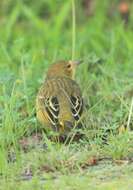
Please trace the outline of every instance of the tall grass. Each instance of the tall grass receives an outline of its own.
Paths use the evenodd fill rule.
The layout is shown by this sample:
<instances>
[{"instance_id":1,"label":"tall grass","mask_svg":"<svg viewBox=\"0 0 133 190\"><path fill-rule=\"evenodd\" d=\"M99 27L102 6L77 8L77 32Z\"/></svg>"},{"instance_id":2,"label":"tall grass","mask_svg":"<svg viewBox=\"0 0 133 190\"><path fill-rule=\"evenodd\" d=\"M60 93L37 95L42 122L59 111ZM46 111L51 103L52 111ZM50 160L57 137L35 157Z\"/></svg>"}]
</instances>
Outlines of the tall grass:
<instances>
[{"instance_id":1,"label":"tall grass","mask_svg":"<svg viewBox=\"0 0 133 190\"><path fill-rule=\"evenodd\" d=\"M119 167L111 163L123 159L130 162L132 155L132 129L133 125L132 112L133 79L132 74L132 52L133 48L132 37L132 13L127 27L125 27L116 8L112 17L107 16L110 9L110 1L105 0L101 2L96 0L92 17L86 17L81 1L72 0L68 1L23 1L0 1L2 9L0 20L1 29L0 32L0 184L3 189L36 189L40 188L53 189L54 184L58 189L66 189L66 186L74 188L73 184L74 180L76 189L83 189L93 187L97 190L96 181L104 187L115 188L120 179L116 179L116 184L114 184L114 170L119 175ZM36 121L35 112L35 100L37 92L45 77L48 66L54 61L60 59L76 59L80 58L85 61L78 70L76 74L76 79L81 87L85 100L88 106L86 109L86 126L83 130L85 137L78 142L73 141L67 145L51 142L43 131L42 126ZM132 163L130 167L126 166L122 167L123 176L131 183L128 173L132 175L131 171ZM110 136L107 132L107 137L108 143L104 144L102 139L108 129L111 133ZM38 142L33 135L33 131L36 135L41 131L42 139ZM110 180L109 186L104 184L105 175L110 175L108 179ZM108 158L107 163L103 161L103 165L96 160ZM24 177L29 178L32 172L31 181L24 181ZM129 131L122 131L125 127L129 128ZM90 167L94 164L98 166ZM101 181L99 175L103 177ZM126 183L124 185L126 190Z\"/></svg>"},{"instance_id":2,"label":"tall grass","mask_svg":"<svg viewBox=\"0 0 133 190\"><path fill-rule=\"evenodd\" d=\"M75 0L72 0L72 59L73 61L75 57L76 43L76 11L75 8L76 10L75 5Z\"/></svg>"}]
</instances>

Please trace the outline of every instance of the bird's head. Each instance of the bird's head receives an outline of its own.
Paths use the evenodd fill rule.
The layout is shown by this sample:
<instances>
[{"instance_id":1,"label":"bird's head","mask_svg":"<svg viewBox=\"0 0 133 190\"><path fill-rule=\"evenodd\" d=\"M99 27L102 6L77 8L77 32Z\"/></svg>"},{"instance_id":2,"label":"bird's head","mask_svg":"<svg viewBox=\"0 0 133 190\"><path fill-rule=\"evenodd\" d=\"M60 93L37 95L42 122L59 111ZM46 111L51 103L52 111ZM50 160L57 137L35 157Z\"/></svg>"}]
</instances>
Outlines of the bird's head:
<instances>
[{"instance_id":1,"label":"bird's head","mask_svg":"<svg viewBox=\"0 0 133 190\"><path fill-rule=\"evenodd\" d=\"M74 79L76 67L82 62L80 61L59 61L50 66L50 67L48 71L47 78L49 78L57 76L57 77L59 76L68 77Z\"/></svg>"}]
</instances>

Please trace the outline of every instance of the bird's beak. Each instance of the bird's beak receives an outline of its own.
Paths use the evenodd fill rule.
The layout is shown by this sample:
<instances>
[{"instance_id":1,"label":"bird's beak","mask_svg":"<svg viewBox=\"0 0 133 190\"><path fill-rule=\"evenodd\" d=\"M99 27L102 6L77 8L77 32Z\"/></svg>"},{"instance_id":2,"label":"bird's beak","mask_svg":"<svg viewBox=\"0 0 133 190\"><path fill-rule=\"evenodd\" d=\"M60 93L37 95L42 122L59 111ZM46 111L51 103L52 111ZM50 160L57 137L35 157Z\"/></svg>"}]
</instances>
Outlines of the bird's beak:
<instances>
[{"instance_id":1,"label":"bird's beak","mask_svg":"<svg viewBox=\"0 0 133 190\"><path fill-rule=\"evenodd\" d=\"M74 60L76 61L69 61L70 65L71 63L72 69L71 67L72 75L72 79L74 79L75 75L75 71L77 66L81 64L82 63L81 59L80 61Z\"/></svg>"},{"instance_id":2,"label":"bird's beak","mask_svg":"<svg viewBox=\"0 0 133 190\"><path fill-rule=\"evenodd\" d=\"M84 60L75 60L73 61L69 61L74 65L72 66L77 66L81 64L83 61Z\"/></svg>"},{"instance_id":3,"label":"bird's beak","mask_svg":"<svg viewBox=\"0 0 133 190\"><path fill-rule=\"evenodd\" d=\"M84 61L82 60L75 60L74 63L75 65L79 65Z\"/></svg>"}]
</instances>

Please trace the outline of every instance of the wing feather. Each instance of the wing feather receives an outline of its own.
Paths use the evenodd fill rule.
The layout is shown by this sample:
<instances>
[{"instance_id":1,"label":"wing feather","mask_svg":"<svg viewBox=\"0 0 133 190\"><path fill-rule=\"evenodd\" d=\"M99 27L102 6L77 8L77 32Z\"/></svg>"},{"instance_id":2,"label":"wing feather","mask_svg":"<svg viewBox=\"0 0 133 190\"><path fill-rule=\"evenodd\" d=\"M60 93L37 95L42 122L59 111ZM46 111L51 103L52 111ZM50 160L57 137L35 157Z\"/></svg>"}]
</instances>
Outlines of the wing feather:
<instances>
[{"instance_id":1,"label":"wing feather","mask_svg":"<svg viewBox=\"0 0 133 190\"><path fill-rule=\"evenodd\" d=\"M73 116L77 122L79 120L82 114L83 110L83 99L82 98L78 96L74 96L72 95L70 99L71 101L71 109Z\"/></svg>"},{"instance_id":2,"label":"wing feather","mask_svg":"<svg viewBox=\"0 0 133 190\"><path fill-rule=\"evenodd\" d=\"M49 120L50 120L53 125L57 125L58 121L59 111L59 103L57 97L51 97L46 99L45 100L44 105L47 113L48 115Z\"/></svg>"}]
</instances>

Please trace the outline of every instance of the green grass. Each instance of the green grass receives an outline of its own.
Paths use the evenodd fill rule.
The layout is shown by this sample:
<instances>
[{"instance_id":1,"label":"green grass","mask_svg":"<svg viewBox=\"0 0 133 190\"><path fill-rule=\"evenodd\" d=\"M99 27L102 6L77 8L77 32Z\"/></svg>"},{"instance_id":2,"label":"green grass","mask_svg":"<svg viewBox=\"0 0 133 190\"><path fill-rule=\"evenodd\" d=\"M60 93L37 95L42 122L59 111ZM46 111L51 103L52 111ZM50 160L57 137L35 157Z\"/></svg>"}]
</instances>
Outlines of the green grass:
<instances>
[{"instance_id":1,"label":"green grass","mask_svg":"<svg viewBox=\"0 0 133 190\"><path fill-rule=\"evenodd\" d=\"M9 0L5 1L1 0L0 4L1 8L0 21L0 120L0 189L5 190L20 189L43 189L50 190L54 189L63 190L93 189L99 190L132 189L133 167L132 161L133 151L133 135L132 131L133 123L132 107L133 85L133 69L132 60L133 44L132 39L133 17L132 13L133 5L131 5L130 20L127 26L125 26L117 9L118 2L115 0L116 8L113 13L112 17L108 16L110 9L110 1L104 0L102 3L96 0L92 17L87 17L81 5L81 1L50 1L44 0L39 1ZM76 75L76 79L81 87L85 100L89 106L85 114L86 126L83 130L85 137L78 142L71 142L67 145L58 143L54 143L49 140L43 130L41 125L36 121L35 112L35 100L37 92L46 75L47 68L56 60L61 59L83 59L84 63L78 69ZM104 144L102 138L108 128L112 131L108 137L108 144ZM122 128L126 125L130 130L119 132L118 128ZM41 140L34 135L35 134L41 133Z\"/></svg>"}]
</instances>

